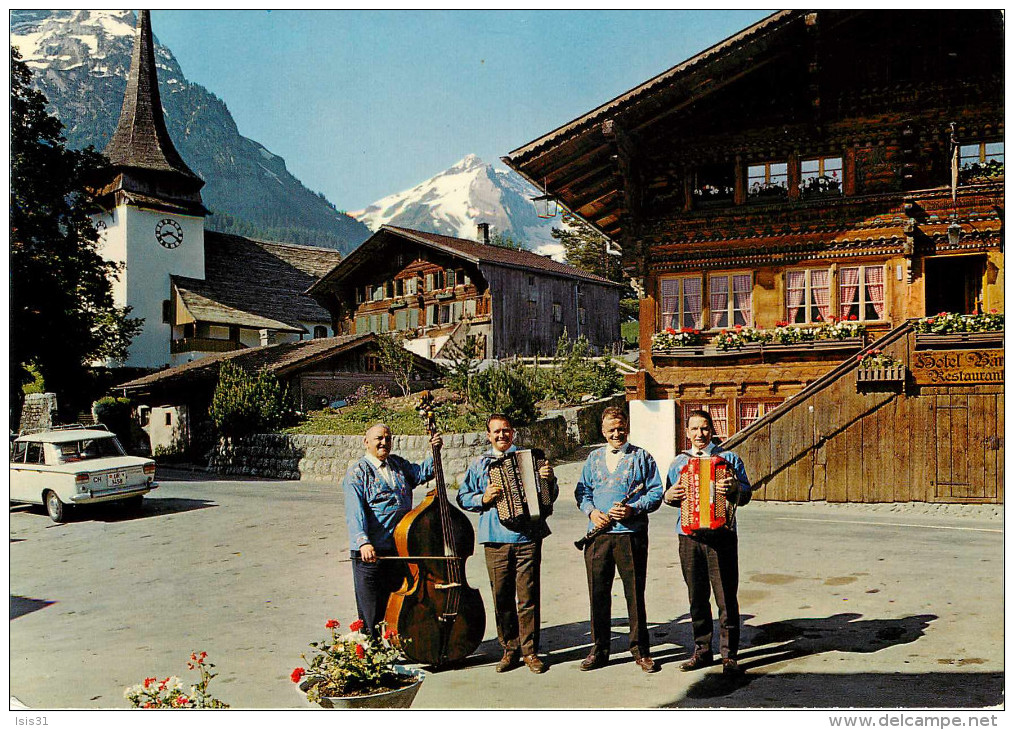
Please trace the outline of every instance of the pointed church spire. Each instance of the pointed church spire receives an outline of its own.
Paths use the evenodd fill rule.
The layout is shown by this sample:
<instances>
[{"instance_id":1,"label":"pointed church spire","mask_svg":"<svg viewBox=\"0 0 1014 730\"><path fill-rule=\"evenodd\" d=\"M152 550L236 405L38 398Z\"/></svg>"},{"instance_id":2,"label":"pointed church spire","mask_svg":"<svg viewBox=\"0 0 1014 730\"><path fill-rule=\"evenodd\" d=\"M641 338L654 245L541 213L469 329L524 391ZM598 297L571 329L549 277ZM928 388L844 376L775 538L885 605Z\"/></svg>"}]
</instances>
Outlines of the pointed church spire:
<instances>
[{"instance_id":1,"label":"pointed church spire","mask_svg":"<svg viewBox=\"0 0 1014 730\"><path fill-rule=\"evenodd\" d=\"M116 187L121 190L166 198L168 202L201 204L199 189L205 184L188 166L175 147L166 127L160 97L150 16L150 10L140 10L139 14L130 70L117 128L104 152L120 178Z\"/></svg>"}]
</instances>

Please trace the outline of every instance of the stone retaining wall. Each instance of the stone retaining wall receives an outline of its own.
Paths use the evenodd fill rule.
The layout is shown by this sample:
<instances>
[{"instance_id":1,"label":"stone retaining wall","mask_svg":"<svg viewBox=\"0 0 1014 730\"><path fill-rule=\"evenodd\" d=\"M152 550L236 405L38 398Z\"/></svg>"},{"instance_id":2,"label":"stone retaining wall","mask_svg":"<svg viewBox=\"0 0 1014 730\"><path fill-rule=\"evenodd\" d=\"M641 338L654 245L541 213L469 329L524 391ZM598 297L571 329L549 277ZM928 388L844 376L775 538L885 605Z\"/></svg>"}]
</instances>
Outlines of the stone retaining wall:
<instances>
[{"instance_id":1,"label":"stone retaining wall","mask_svg":"<svg viewBox=\"0 0 1014 730\"><path fill-rule=\"evenodd\" d=\"M611 406L626 409L626 397L621 394L562 409L550 411L545 414L550 417L561 416L566 420L568 427L568 433L572 441L583 445L597 443L603 440L601 429L601 415L605 408Z\"/></svg>"},{"instance_id":2,"label":"stone retaining wall","mask_svg":"<svg viewBox=\"0 0 1014 730\"><path fill-rule=\"evenodd\" d=\"M338 481L364 453L363 436L258 434L246 438L222 443L215 449L209 461L209 469L219 474L263 477L277 479ZM471 461L490 447L485 432L457 434L443 434L442 460L445 478L449 486L460 484ZM516 441L519 447L535 447L543 449L551 459L556 460L576 446L568 437L566 420L560 417L540 421L530 427L519 429ZM394 436L392 452L414 462L420 462L430 454L428 436Z\"/></svg>"}]
</instances>

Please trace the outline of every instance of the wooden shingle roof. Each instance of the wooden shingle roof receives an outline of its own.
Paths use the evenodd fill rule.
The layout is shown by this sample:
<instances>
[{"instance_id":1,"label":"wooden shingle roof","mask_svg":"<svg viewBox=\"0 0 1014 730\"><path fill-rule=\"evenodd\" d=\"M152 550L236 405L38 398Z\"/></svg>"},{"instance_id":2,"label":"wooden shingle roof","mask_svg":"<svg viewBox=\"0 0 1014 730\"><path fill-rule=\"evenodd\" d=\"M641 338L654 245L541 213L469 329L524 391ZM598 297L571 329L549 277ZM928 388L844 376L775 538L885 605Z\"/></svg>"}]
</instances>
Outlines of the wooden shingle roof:
<instances>
[{"instance_id":1,"label":"wooden shingle roof","mask_svg":"<svg viewBox=\"0 0 1014 730\"><path fill-rule=\"evenodd\" d=\"M199 186L204 184L186 164L173 144L165 124L159 91L149 10L142 10L139 14L136 36L126 90L117 127L104 152L114 166L174 174L188 178Z\"/></svg>"},{"instance_id":2,"label":"wooden shingle roof","mask_svg":"<svg viewBox=\"0 0 1014 730\"><path fill-rule=\"evenodd\" d=\"M268 371L280 377L319 361L376 342L378 335L372 334L349 335L262 346L224 353L214 353L193 361L120 384L115 388L130 391L148 391L156 388L181 386L216 381L222 362L231 362L249 372ZM435 371L436 367L432 361L414 354L417 366L428 371Z\"/></svg>"},{"instance_id":3,"label":"wooden shingle roof","mask_svg":"<svg viewBox=\"0 0 1014 730\"><path fill-rule=\"evenodd\" d=\"M214 323L300 332L306 331L300 322L329 322L331 317L329 312L303 293L323 274L334 267L341 259L340 253L332 249L284 243L259 241L239 236L210 231L205 231L205 264L206 278L202 280L176 276L172 279L188 310L198 320Z\"/></svg>"},{"instance_id":4,"label":"wooden shingle roof","mask_svg":"<svg viewBox=\"0 0 1014 730\"><path fill-rule=\"evenodd\" d=\"M338 282L352 276L363 266L368 266L377 252L394 236L468 261L475 264L484 264L525 270L540 274L585 281L605 286L623 288L620 284L570 265L558 262L549 257L528 251L505 248L454 237L383 224L380 229L311 287L307 294L320 294L327 289L326 282Z\"/></svg>"}]
</instances>

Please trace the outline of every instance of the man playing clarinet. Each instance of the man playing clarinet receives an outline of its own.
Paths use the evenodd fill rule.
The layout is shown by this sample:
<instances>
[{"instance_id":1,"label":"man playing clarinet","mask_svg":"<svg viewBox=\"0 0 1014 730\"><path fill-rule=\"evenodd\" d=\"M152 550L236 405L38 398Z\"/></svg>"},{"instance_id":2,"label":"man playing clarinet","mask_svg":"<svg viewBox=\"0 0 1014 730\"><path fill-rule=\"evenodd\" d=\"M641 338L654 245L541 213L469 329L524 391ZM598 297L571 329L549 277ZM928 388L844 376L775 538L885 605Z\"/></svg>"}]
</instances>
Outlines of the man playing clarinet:
<instances>
[{"instance_id":1,"label":"man playing clarinet","mask_svg":"<svg viewBox=\"0 0 1014 730\"><path fill-rule=\"evenodd\" d=\"M615 574L618 570L624 588L630 629L629 645L636 664L645 672L658 671L651 657L645 605L645 587L648 551L648 514L660 507L663 491L655 462L648 452L627 442L628 418L621 408L609 407L602 412L601 426L607 445L592 452L587 459L575 490L578 507L589 517L590 527L607 529L584 546L584 552L590 600L592 650L579 666L584 672L607 665L610 652L611 590Z\"/></svg>"},{"instance_id":2,"label":"man playing clarinet","mask_svg":"<svg viewBox=\"0 0 1014 730\"><path fill-rule=\"evenodd\" d=\"M713 627L710 596L713 589L719 612L719 645L724 675L736 675L740 671L737 663L740 629L738 598L738 542L733 511L731 520L721 528L685 534L680 530L681 520L677 518L679 554L683 575L688 591L695 649L690 659L679 666L681 671L693 671L713 664L712 641ZM679 480L680 474L691 458L720 456L731 466L733 474L716 483L716 491L725 496L727 503L744 506L750 499L751 486L741 459L735 453L721 450L713 441L714 428L710 414L702 409L688 414L685 430L692 449L677 454L668 472L664 499L667 504L679 507L686 496Z\"/></svg>"},{"instance_id":3,"label":"man playing clarinet","mask_svg":"<svg viewBox=\"0 0 1014 730\"><path fill-rule=\"evenodd\" d=\"M345 512L350 542L355 594L359 619L363 621L365 634L375 636L377 623L383 621L390 594L399 588L404 575L404 566L380 558L396 555L394 532L399 522L413 507L412 489L434 477L432 455L418 465L391 453L392 433L387 425L379 423L369 428L364 438L365 455L347 471L342 483L345 499ZM438 447L443 443L440 434L434 434L430 440L431 446Z\"/></svg>"},{"instance_id":4,"label":"man playing clarinet","mask_svg":"<svg viewBox=\"0 0 1014 730\"><path fill-rule=\"evenodd\" d=\"M538 656L540 621L540 572L543 539L551 533L544 520L539 520L531 531L519 532L509 529L501 523L495 504L502 491L502 487L489 483L489 467L493 461L517 449L514 443L515 433L509 418L501 414L493 414L487 420L487 436L492 448L473 461L457 494L457 502L463 509L479 513L478 541L484 545L485 556L494 602L494 610L498 639L504 653L495 668L498 673L509 671L524 662L533 673L543 673L547 664ZM540 469L540 477L548 482L552 501L558 497L558 485L551 466L547 464Z\"/></svg>"}]
</instances>

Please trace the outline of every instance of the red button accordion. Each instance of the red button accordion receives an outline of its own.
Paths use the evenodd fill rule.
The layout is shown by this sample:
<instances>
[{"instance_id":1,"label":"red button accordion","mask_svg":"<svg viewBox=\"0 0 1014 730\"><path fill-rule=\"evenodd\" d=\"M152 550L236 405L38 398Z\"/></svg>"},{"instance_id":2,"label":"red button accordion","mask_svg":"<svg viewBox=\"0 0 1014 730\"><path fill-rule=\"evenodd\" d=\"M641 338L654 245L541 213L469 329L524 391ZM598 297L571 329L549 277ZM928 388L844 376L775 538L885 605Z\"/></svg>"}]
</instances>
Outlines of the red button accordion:
<instances>
[{"instance_id":1,"label":"red button accordion","mask_svg":"<svg viewBox=\"0 0 1014 730\"><path fill-rule=\"evenodd\" d=\"M717 492L717 483L733 473L731 465L719 455L709 457L691 457L681 471L677 481L683 488L684 496L681 503L681 528L684 534L690 535L703 530L714 530L726 527L731 527L735 510L735 503L729 503L724 495Z\"/></svg>"}]
</instances>

